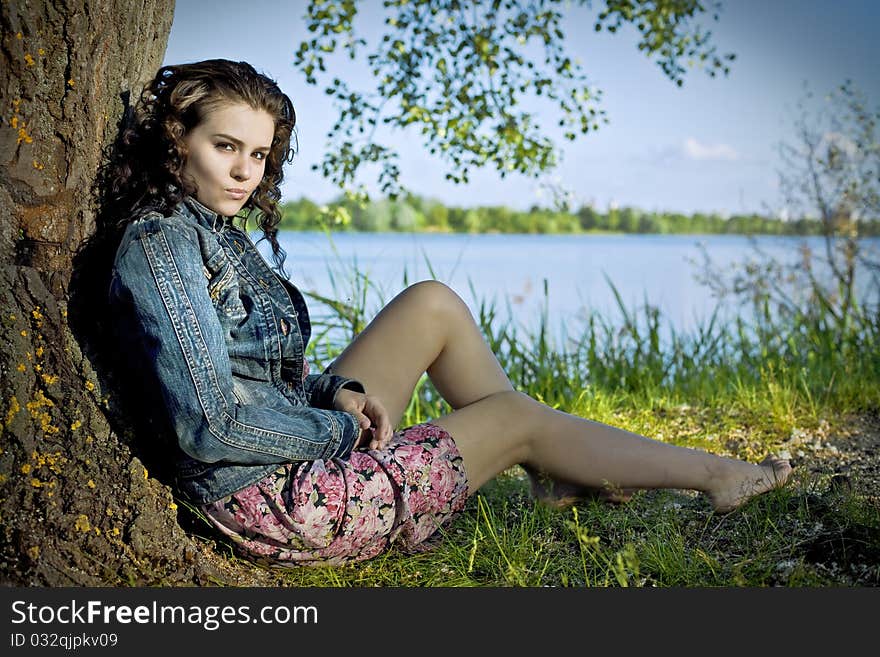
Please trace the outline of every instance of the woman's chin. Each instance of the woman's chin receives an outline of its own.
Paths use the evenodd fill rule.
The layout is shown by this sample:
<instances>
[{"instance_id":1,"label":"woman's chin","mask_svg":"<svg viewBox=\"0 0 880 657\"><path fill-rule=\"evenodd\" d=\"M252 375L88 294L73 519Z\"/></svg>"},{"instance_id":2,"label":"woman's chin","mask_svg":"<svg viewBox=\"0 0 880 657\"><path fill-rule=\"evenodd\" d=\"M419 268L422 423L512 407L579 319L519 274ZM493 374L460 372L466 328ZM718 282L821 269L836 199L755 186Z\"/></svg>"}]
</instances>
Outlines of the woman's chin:
<instances>
[{"instance_id":1,"label":"woman's chin","mask_svg":"<svg viewBox=\"0 0 880 657\"><path fill-rule=\"evenodd\" d=\"M223 200L207 202L201 201L205 207L221 216L236 216L244 204L244 200L222 199Z\"/></svg>"}]
</instances>

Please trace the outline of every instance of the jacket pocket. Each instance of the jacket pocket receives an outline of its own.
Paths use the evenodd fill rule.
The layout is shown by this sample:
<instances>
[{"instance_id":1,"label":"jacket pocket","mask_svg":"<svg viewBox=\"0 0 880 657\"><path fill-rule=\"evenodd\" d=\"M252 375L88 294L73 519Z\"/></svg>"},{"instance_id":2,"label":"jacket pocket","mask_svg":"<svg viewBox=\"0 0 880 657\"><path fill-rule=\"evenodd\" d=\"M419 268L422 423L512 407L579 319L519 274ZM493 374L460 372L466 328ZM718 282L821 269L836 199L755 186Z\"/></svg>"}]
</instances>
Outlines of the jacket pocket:
<instances>
[{"instance_id":1,"label":"jacket pocket","mask_svg":"<svg viewBox=\"0 0 880 657\"><path fill-rule=\"evenodd\" d=\"M207 281L207 290L211 300L221 319L225 317L239 322L247 317L247 311L242 299L239 276L234 266L222 249L218 249L204 264L204 271Z\"/></svg>"}]
</instances>

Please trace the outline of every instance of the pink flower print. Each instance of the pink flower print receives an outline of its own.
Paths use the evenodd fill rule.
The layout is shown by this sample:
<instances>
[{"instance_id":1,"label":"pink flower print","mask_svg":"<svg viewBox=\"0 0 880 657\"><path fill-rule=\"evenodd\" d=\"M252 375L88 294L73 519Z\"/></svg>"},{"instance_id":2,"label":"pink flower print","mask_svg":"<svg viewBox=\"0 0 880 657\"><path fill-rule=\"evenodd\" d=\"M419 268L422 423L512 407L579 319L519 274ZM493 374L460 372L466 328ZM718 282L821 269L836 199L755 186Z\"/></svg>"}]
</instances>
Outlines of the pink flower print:
<instances>
[{"instance_id":1,"label":"pink flower print","mask_svg":"<svg viewBox=\"0 0 880 657\"><path fill-rule=\"evenodd\" d=\"M312 479L314 488L323 496L322 504L327 507L333 515L339 515L344 507L346 498L346 483L338 468L333 463L333 467L327 469L314 467ZM324 462L318 461L315 465L319 464Z\"/></svg>"},{"instance_id":2,"label":"pink flower print","mask_svg":"<svg viewBox=\"0 0 880 657\"><path fill-rule=\"evenodd\" d=\"M279 525L277 520L272 513L267 513L251 519L252 523L248 529L252 532L255 537L285 540L283 529Z\"/></svg>"},{"instance_id":3,"label":"pink flower print","mask_svg":"<svg viewBox=\"0 0 880 657\"><path fill-rule=\"evenodd\" d=\"M311 547L323 548L329 545L335 533L337 524L337 518L331 515L327 508L322 506L312 506L303 510L301 521L297 528L305 543Z\"/></svg>"},{"instance_id":4,"label":"pink flower print","mask_svg":"<svg viewBox=\"0 0 880 657\"><path fill-rule=\"evenodd\" d=\"M415 516L430 509L430 499L420 490L417 489L412 491L408 497L408 504L410 512L413 516Z\"/></svg>"},{"instance_id":5,"label":"pink flower print","mask_svg":"<svg viewBox=\"0 0 880 657\"><path fill-rule=\"evenodd\" d=\"M292 471L293 464L285 464L256 484L257 486L261 488L268 497L276 497L280 495L286 486L286 483Z\"/></svg>"},{"instance_id":6,"label":"pink flower print","mask_svg":"<svg viewBox=\"0 0 880 657\"><path fill-rule=\"evenodd\" d=\"M316 492L307 486L299 486L291 490L292 507L295 508L308 504L310 497Z\"/></svg>"},{"instance_id":7,"label":"pink flower print","mask_svg":"<svg viewBox=\"0 0 880 657\"><path fill-rule=\"evenodd\" d=\"M375 505L364 505L359 507L359 512L351 525L351 533L366 539L373 539L374 537L386 535L391 529L391 522L380 512L380 508Z\"/></svg>"},{"instance_id":8,"label":"pink flower print","mask_svg":"<svg viewBox=\"0 0 880 657\"><path fill-rule=\"evenodd\" d=\"M242 543L242 547L244 547L250 552L258 556L272 557L278 549L273 546L259 541L251 540L247 540Z\"/></svg>"},{"instance_id":9,"label":"pink flower print","mask_svg":"<svg viewBox=\"0 0 880 657\"><path fill-rule=\"evenodd\" d=\"M234 517L244 528L250 528L258 522L260 517L265 513L267 509L264 496L261 489L257 486L251 486L235 494L233 497L237 507L234 513Z\"/></svg>"},{"instance_id":10,"label":"pink flower print","mask_svg":"<svg viewBox=\"0 0 880 657\"><path fill-rule=\"evenodd\" d=\"M421 445L407 445L399 447L395 452L395 458L406 471L417 471L422 469L430 460L428 452Z\"/></svg>"},{"instance_id":11,"label":"pink flower print","mask_svg":"<svg viewBox=\"0 0 880 657\"><path fill-rule=\"evenodd\" d=\"M376 468L375 462L368 454L361 452L353 452L349 458L348 467L349 471L353 476L346 477L347 481L349 498L361 498L365 495L363 491L367 478L374 475Z\"/></svg>"},{"instance_id":12,"label":"pink flower print","mask_svg":"<svg viewBox=\"0 0 880 657\"><path fill-rule=\"evenodd\" d=\"M443 459L433 462L429 476L430 488L434 499L450 499L455 488L456 484L456 474L450 464Z\"/></svg>"},{"instance_id":13,"label":"pink flower print","mask_svg":"<svg viewBox=\"0 0 880 657\"><path fill-rule=\"evenodd\" d=\"M437 528L464 507L467 497L467 478L455 442L438 426L426 424L404 429L396 434L389 448L381 451L355 452L347 459L319 460L281 467L261 481L225 499L202 507L209 517L240 549L262 563L285 565L339 564L371 558L383 552L393 540L407 552L428 550Z\"/></svg>"},{"instance_id":14,"label":"pink flower print","mask_svg":"<svg viewBox=\"0 0 880 657\"><path fill-rule=\"evenodd\" d=\"M407 485L413 489L419 489L423 484L425 480L424 473L419 470L405 470L405 480Z\"/></svg>"},{"instance_id":15,"label":"pink flower print","mask_svg":"<svg viewBox=\"0 0 880 657\"><path fill-rule=\"evenodd\" d=\"M420 543L435 533L438 527L438 519L432 514L425 514L419 518L413 525L410 538L413 543Z\"/></svg>"},{"instance_id":16,"label":"pink flower print","mask_svg":"<svg viewBox=\"0 0 880 657\"><path fill-rule=\"evenodd\" d=\"M423 443L428 436L429 438L431 425L425 424L416 425L405 430L409 442L414 443Z\"/></svg>"},{"instance_id":17,"label":"pink flower print","mask_svg":"<svg viewBox=\"0 0 880 657\"><path fill-rule=\"evenodd\" d=\"M394 492L388 477L380 471L373 473L372 478L366 479L358 479L362 484L362 489L359 496L362 501L378 504L383 504L393 505L394 501Z\"/></svg>"}]
</instances>

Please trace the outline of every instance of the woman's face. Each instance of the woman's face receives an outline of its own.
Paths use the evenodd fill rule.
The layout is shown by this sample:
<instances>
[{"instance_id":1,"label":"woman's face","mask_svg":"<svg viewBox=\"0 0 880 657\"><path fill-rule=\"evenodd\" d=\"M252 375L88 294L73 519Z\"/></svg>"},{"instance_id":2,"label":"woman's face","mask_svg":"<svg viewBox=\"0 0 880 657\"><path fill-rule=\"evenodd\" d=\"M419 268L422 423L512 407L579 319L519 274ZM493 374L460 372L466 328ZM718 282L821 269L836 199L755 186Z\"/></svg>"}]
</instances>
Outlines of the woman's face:
<instances>
[{"instance_id":1,"label":"woman's face","mask_svg":"<svg viewBox=\"0 0 880 657\"><path fill-rule=\"evenodd\" d=\"M274 134L274 120L265 110L256 110L243 103L223 104L209 113L206 118L188 133L184 138L188 153L183 169L183 174L195 182L197 200L209 209L223 216L233 216L238 212L261 181L264 174L265 164Z\"/></svg>"}]
</instances>

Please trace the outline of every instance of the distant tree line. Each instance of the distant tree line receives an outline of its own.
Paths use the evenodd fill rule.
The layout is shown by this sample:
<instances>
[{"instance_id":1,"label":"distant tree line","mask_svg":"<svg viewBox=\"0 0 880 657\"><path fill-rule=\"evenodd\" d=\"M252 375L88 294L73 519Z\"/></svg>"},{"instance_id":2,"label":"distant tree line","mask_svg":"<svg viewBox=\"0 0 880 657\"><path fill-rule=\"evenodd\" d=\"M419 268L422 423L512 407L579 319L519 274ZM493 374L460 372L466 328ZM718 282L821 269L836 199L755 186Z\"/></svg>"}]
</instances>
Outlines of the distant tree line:
<instances>
[{"instance_id":1,"label":"distant tree line","mask_svg":"<svg viewBox=\"0 0 880 657\"><path fill-rule=\"evenodd\" d=\"M737 214L727 217L712 213L696 213L689 215L673 212L649 212L630 207L611 208L604 213L587 204L572 212L560 211L533 207L528 211L516 211L503 206L463 208L449 207L437 201L409 195L396 201L384 199L361 205L355 202L342 199L328 207L319 205L305 198L282 204L283 216L280 228L287 230L322 230L329 226L334 230L370 232L522 233L578 233L601 232L659 234L822 235L822 223L819 219L803 218L786 220L755 214ZM863 236L880 236L880 219L861 220L859 233Z\"/></svg>"}]
</instances>

